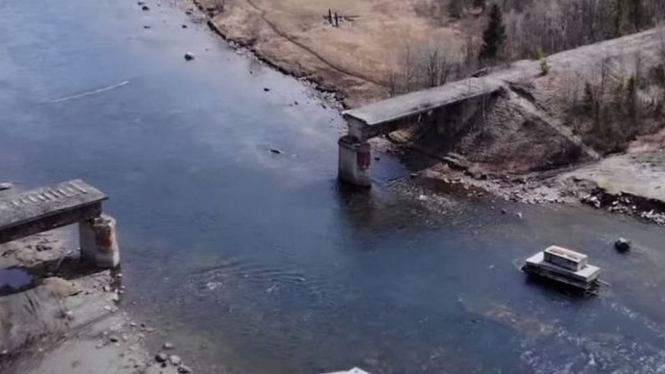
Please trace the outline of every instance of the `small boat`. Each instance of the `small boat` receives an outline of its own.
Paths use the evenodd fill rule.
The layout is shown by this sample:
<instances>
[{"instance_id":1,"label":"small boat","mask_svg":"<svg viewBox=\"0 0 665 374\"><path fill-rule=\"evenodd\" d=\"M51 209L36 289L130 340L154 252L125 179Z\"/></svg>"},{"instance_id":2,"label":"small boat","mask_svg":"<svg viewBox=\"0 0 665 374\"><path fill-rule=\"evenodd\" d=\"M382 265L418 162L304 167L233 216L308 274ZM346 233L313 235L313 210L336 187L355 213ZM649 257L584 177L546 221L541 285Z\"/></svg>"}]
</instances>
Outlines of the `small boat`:
<instances>
[{"instance_id":1,"label":"small boat","mask_svg":"<svg viewBox=\"0 0 665 374\"><path fill-rule=\"evenodd\" d=\"M539 252L526 260L525 264L522 269L526 273L552 280L585 291L590 291L598 285L599 280L598 278L601 270L599 267L588 264L588 256L559 246L551 246L543 251Z\"/></svg>"}]
</instances>

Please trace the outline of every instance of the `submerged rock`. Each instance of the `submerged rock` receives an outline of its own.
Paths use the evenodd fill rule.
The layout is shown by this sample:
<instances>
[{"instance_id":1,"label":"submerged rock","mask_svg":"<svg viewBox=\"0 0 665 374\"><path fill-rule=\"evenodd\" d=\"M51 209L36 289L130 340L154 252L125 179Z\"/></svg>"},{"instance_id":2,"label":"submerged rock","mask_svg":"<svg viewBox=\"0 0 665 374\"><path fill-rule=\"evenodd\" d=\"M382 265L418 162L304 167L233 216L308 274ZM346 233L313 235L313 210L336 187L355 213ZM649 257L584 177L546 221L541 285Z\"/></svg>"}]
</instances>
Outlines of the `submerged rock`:
<instances>
[{"instance_id":1,"label":"submerged rock","mask_svg":"<svg viewBox=\"0 0 665 374\"><path fill-rule=\"evenodd\" d=\"M615 245L616 250L617 250L622 253L625 253L631 250L631 242L626 239L621 237L616 240Z\"/></svg>"},{"instance_id":2,"label":"submerged rock","mask_svg":"<svg viewBox=\"0 0 665 374\"><path fill-rule=\"evenodd\" d=\"M192 369L184 365L182 365L178 367L178 373L183 374L187 374L192 373Z\"/></svg>"},{"instance_id":3,"label":"submerged rock","mask_svg":"<svg viewBox=\"0 0 665 374\"><path fill-rule=\"evenodd\" d=\"M167 358L167 355L164 353L160 353L155 356L155 358L156 362L161 363L162 363L166 362Z\"/></svg>"},{"instance_id":4,"label":"submerged rock","mask_svg":"<svg viewBox=\"0 0 665 374\"><path fill-rule=\"evenodd\" d=\"M179 356L175 355L171 355L169 358L170 363L175 366L177 366L181 364L182 360Z\"/></svg>"}]
</instances>

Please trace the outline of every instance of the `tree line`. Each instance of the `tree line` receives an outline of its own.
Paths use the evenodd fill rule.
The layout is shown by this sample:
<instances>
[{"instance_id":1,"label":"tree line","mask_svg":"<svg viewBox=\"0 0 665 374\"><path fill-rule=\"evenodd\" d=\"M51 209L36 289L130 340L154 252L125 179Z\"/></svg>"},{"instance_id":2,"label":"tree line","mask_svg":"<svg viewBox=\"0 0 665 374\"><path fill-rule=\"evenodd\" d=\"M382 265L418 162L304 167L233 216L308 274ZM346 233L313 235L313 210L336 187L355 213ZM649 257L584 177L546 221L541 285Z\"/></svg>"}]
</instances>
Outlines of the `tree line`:
<instances>
[{"instance_id":1,"label":"tree line","mask_svg":"<svg viewBox=\"0 0 665 374\"><path fill-rule=\"evenodd\" d=\"M483 45L478 56L480 61L488 63L509 61L526 58L536 58L540 50L546 55L622 36L653 27L665 19L665 0L499 0L491 4L487 17L487 24L483 38ZM450 0L467 2L473 7L475 0Z\"/></svg>"},{"instance_id":2,"label":"tree line","mask_svg":"<svg viewBox=\"0 0 665 374\"><path fill-rule=\"evenodd\" d=\"M480 17L485 23L481 43L475 42L473 36L469 35L464 46L450 46L447 42L437 46L407 46L402 63L404 71L394 72L388 77L392 95L419 89L441 85L449 81L463 78L483 67L524 59L541 59L541 70L545 75L549 70L546 55L618 37L653 27L665 19L665 0L452 0L440 0L447 8L450 18Z\"/></svg>"}]
</instances>

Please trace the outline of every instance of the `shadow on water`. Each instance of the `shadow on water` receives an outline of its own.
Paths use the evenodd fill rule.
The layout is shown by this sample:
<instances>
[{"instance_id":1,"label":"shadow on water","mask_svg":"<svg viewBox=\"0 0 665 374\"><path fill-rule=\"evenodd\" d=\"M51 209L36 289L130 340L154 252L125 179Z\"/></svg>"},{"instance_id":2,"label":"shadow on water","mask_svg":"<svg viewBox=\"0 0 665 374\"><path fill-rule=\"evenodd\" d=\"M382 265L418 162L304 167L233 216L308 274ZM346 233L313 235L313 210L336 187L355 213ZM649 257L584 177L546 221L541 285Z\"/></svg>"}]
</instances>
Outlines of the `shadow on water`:
<instances>
[{"instance_id":1,"label":"shadow on water","mask_svg":"<svg viewBox=\"0 0 665 374\"><path fill-rule=\"evenodd\" d=\"M459 202L440 194L432 193L428 186L422 187L410 183L406 180L402 179L383 186L375 186L371 189L359 188L342 183L338 183L335 191L336 203L340 211L340 221L352 232L376 236L429 228L438 223L451 222L451 216L459 206Z\"/></svg>"}]
</instances>

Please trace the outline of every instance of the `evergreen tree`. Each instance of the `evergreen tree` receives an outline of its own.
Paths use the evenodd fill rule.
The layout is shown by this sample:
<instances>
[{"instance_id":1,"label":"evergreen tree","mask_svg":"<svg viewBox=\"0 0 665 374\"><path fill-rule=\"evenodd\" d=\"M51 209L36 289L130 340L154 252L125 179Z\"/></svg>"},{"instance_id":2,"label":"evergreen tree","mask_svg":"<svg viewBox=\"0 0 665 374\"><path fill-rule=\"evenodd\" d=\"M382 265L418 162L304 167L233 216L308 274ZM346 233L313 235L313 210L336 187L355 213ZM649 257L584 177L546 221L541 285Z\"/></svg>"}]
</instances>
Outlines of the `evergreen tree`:
<instances>
[{"instance_id":1,"label":"evergreen tree","mask_svg":"<svg viewBox=\"0 0 665 374\"><path fill-rule=\"evenodd\" d=\"M583 104L585 113L591 117L591 118L596 119L597 115L597 104L592 85L588 82L586 82L584 87L584 91Z\"/></svg>"},{"instance_id":2,"label":"evergreen tree","mask_svg":"<svg viewBox=\"0 0 665 374\"><path fill-rule=\"evenodd\" d=\"M632 75L629 79L626 86L625 91L625 101L624 99L625 114L627 115L629 123L633 124L637 122L639 112L638 108L637 95L637 79L635 75Z\"/></svg>"},{"instance_id":3,"label":"evergreen tree","mask_svg":"<svg viewBox=\"0 0 665 374\"><path fill-rule=\"evenodd\" d=\"M625 0L614 0L614 37L620 36L624 34L625 24L626 11L625 6Z\"/></svg>"},{"instance_id":4,"label":"evergreen tree","mask_svg":"<svg viewBox=\"0 0 665 374\"><path fill-rule=\"evenodd\" d=\"M479 61L490 61L495 59L500 56L506 37L506 31L503 22L503 18L501 9L498 4L493 3L490 9L488 25L483 34L483 44L479 54Z\"/></svg>"}]
</instances>

